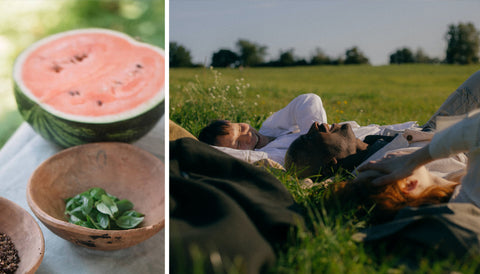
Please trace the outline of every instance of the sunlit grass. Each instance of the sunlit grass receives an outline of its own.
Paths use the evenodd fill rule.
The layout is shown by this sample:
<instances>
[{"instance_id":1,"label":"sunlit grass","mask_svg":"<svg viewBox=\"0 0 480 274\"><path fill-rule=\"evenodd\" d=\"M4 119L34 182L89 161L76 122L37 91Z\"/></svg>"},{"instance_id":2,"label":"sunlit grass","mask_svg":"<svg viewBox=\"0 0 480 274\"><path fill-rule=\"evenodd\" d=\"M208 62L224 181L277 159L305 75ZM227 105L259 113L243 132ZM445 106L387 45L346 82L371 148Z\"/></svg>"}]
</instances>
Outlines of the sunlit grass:
<instances>
[{"instance_id":1,"label":"sunlit grass","mask_svg":"<svg viewBox=\"0 0 480 274\"><path fill-rule=\"evenodd\" d=\"M230 119L237 122L248 122L258 128L269 114L283 107L299 94L312 92L321 96L330 122L354 120L365 126L370 123L389 124L414 120L424 124L450 93L479 68L474 66L419 65L373 67L367 66L306 67L286 68L248 68L243 70L223 69L170 69L170 118L194 134L215 118ZM393 253L389 249L377 252L352 240L352 235L368 223L368 214L357 218L356 210L346 205L324 207L325 188L317 187L306 189L300 188L301 182L288 174L272 169L273 174L283 183L303 210L308 230L299 232L278 255L279 259L271 273L454 273L478 273L480 256L462 260L438 257L435 253L424 255L408 249L401 249ZM418 256L417 267L412 267L408 258ZM242 82L241 94L235 93L239 78ZM336 182L346 179L337 174Z\"/></svg>"},{"instance_id":2,"label":"sunlit grass","mask_svg":"<svg viewBox=\"0 0 480 274\"><path fill-rule=\"evenodd\" d=\"M303 93L316 93L322 98L324 106L327 112L329 123L354 120L363 125L374 123L379 124L390 124L408 121L417 121L421 124L427 121L434 112L447 97L453 91L474 72L478 70L478 66L417 65L407 65L403 66L383 66L379 67L365 66L332 66L314 67L237 69L216 69L222 76L223 85L234 85L236 79L242 79L251 86L245 90L244 104L249 107L250 119L257 117L263 117L285 106L290 100ZM189 108L181 108L191 95L189 86L198 78L206 92L209 87L214 86L214 77L210 69L170 69L170 99L171 113L189 119ZM227 100L236 106L236 110L243 111L236 102L240 100L235 95ZM200 118L195 121L203 126L209 121L204 121ZM214 113L209 116L222 115L224 113ZM235 117L223 117L228 118L235 120ZM202 97L194 100L202 100Z\"/></svg>"}]
</instances>

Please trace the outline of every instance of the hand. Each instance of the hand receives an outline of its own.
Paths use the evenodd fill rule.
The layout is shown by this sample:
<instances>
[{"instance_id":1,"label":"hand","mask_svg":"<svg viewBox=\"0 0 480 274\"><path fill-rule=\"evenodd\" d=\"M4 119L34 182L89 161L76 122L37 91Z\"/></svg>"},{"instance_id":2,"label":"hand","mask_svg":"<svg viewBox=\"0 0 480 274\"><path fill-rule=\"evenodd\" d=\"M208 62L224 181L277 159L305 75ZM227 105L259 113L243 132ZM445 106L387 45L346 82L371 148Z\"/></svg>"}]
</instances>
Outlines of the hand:
<instances>
[{"instance_id":1,"label":"hand","mask_svg":"<svg viewBox=\"0 0 480 274\"><path fill-rule=\"evenodd\" d=\"M375 170L371 169L372 170L366 170L359 173L357 177L352 181L355 183L365 183L363 182L369 183L373 181L373 180L377 178L385 175L385 174Z\"/></svg>"},{"instance_id":2,"label":"hand","mask_svg":"<svg viewBox=\"0 0 480 274\"><path fill-rule=\"evenodd\" d=\"M373 184L378 185L383 185L391 183L396 182L413 174L413 171L418 167L415 165L409 165L410 161L411 155L404 152L396 152L387 155L383 158L379 160L375 161L371 161L368 163L359 167L360 174L367 172L377 172L375 177L370 176Z\"/></svg>"}]
</instances>

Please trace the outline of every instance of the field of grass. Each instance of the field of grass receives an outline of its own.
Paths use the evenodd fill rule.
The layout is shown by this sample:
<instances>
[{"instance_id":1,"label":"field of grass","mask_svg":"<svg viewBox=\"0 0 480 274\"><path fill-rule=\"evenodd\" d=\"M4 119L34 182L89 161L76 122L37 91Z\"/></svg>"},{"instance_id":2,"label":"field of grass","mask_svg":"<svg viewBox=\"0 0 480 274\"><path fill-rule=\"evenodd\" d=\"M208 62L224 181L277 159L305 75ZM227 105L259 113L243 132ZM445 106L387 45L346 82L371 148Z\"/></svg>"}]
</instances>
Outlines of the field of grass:
<instances>
[{"instance_id":1,"label":"field of grass","mask_svg":"<svg viewBox=\"0 0 480 274\"><path fill-rule=\"evenodd\" d=\"M479 66L415 65L374 67L366 66L304 67L286 68L208 69L170 69L170 118L195 135L211 120L218 118L241 122L247 122L258 128L268 115L284 106L292 99L302 93L316 93L322 98L330 123L343 121L356 120L360 125L397 123L414 120L421 124L427 121L448 95L473 73L478 70ZM355 216L355 209L342 206L330 207L323 206L323 193L321 188L303 189L299 187L299 181L288 174L272 170L304 209L309 230L298 234L285 250L279 251L279 259L273 273L455 273L475 273L479 270L480 256L464 260L440 257L434 253L420 254L407 248L389 252L376 252L369 247L353 241L351 236L361 228L368 225L368 215L361 218Z\"/></svg>"}]
</instances>

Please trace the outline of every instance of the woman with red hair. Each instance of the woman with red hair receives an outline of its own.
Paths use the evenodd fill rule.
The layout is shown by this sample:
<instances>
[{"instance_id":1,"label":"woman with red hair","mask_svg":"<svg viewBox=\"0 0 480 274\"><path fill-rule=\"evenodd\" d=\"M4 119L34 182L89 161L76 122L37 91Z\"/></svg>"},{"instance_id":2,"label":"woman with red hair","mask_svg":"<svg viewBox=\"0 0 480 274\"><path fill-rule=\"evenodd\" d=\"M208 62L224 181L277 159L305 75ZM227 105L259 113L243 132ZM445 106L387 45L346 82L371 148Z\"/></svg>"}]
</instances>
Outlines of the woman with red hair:
<instances>
[{"instance_id":1,"label":"woman with red hair","mask_svg":"<svg viewBox=\"0 0 480 274\"><path fill-rule=\"evenodd\" d=\"M360 174L352 185L357 189L363 186L369 199L377 204L377 215L383 217L391 216L397 211L406 206L419 206L423 204L431 204L448 202L471 203L480 208L480 111L475 111L466 118L451 126L435 134L430 143L412 153L406 154L389 154L385 158L367 163L359 168ZM457 174L453 177L447 179L441 178L431 173L424 166L435 160L447 158L457 153L466 153L469 159L466 170L463 174ZM344 192L351 187L344 187Z\"/></svg>"}]
</instances>

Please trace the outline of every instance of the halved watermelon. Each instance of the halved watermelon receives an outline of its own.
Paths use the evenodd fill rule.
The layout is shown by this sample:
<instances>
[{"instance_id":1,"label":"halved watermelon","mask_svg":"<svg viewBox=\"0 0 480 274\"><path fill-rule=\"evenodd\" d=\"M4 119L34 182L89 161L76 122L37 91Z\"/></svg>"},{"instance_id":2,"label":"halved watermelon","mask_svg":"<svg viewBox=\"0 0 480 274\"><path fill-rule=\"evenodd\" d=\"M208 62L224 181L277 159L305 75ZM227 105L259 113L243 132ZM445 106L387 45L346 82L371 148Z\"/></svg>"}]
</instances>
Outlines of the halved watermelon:
<instances>
[{"instance_id":1,"label":"halved watermelon","mask_svg":"<svg viewBox=\"0 0 480 274\"><path fill-rule=\"evenodd\" d=\"M63 147L68 147L91 142L110 141L131 142L143 136L154 126L164 113L165 60L164 51L157 47L137 41L122 33L105 29L79 29L56 34L45 38L31 45L18 56L15 62L13 72L15 96L18 108L22 116L33 128L38 133L46 139L54 142Z\"/></svg>"}]
</instances>

